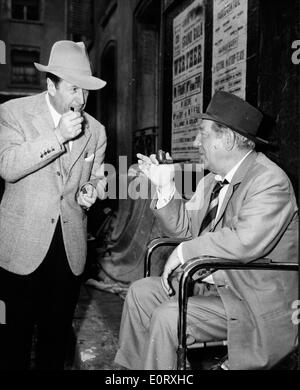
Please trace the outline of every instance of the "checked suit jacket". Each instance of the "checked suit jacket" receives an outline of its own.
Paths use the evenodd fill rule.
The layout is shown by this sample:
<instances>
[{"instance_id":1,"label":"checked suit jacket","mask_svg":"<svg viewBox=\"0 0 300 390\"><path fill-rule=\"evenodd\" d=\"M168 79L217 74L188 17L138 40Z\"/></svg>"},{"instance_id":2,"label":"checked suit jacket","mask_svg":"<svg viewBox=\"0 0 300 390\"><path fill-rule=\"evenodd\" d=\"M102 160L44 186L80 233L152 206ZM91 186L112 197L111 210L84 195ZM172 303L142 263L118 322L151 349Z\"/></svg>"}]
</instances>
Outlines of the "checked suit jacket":
<instances>
[{"instance_id":1,"label":"checked suit jacket","mask_svg":"<svg viewBox=\"0 0 300 390\"><path fill-rule=\"evenodd\" d=\"M68 157L66 167L66 148L58 142L54 132L54 124L47 105L44 92L37 95L8 101L0 106L0 176L5 180L5 188L0 207L0 266L11 272L22 275L30 274L41 264L47 253L59 218L62 226L63 239L70 268L75 275L82 274L85 265L87 248L87 214L77 203L77 194L81 187L89 182L96 186L99 199L104 199L106 182L103 164L106 146L106 135L104 127L96 120L87 113L83 113L84 119L83 131L73 142L72 150Z\"/></svg>"}]
</instances>

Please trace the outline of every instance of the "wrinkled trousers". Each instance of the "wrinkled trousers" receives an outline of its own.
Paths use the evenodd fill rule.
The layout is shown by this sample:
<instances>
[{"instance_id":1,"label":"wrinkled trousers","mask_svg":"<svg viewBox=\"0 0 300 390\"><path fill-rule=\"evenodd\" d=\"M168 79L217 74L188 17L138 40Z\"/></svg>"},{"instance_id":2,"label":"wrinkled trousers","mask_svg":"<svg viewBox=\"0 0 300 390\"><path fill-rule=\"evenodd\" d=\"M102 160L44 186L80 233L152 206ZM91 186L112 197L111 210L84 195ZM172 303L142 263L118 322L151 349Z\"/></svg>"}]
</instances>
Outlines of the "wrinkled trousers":
<instances>
[{"instance_id":1,"label":"wrinkled trousers","mask_svg":"<svg viewBox=\"0 0 300 390\"><path fill-rule=\"evenodd\" d=\"M129 289L125 300L120 327L119 346L115 359L116 363L129 369L162 370L171 370L176 369L177 363L176 353L178 344L177 324L178 318L178 300L177 296L178 282L173 286L175 293L174 297L169 297L162 286L160 277L149 277L134 282ZM214 284L201 289L200 295L189 297L187 313L187 333L190 339L205 342L215 340L223 340L227 338L227 321L224 306Z\"/></svg>"}]
</instances>

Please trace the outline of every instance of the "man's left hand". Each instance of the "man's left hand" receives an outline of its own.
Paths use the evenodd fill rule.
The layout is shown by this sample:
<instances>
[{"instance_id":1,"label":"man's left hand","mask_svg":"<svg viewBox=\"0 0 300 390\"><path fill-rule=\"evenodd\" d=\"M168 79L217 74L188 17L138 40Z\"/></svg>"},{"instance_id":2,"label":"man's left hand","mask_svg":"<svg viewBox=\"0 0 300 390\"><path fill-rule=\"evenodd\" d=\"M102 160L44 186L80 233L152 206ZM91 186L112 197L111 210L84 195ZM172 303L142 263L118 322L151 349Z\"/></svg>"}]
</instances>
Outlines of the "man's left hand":
<instances>
[{"instance_id":1,"label":"man's left hand","mask_svg":"<svg viewBox=\"0 0 300 390\"><path fill-rule=\"evenodd\" d=\"M88 210L95 202L97 198L97 190L90 184L86 184L80 191L78 195L77 200L78 204L83 208Z\"/></svg>"},{"instance_id":2,"label":"man's left hand","mask_svg":"<svg viewBox=\"0 0 300 390\"><path fill-rule=\"evenodd\" d=\"M181 265L181 262L178 256L177 249L178 248L176 248L169 257L165 265L163 273L161 277L162 285L167 294L171 296L173 294L173 290L171 284L170 286L169 278L173 271L180 265Z\"/></svg>"}]
</instances>

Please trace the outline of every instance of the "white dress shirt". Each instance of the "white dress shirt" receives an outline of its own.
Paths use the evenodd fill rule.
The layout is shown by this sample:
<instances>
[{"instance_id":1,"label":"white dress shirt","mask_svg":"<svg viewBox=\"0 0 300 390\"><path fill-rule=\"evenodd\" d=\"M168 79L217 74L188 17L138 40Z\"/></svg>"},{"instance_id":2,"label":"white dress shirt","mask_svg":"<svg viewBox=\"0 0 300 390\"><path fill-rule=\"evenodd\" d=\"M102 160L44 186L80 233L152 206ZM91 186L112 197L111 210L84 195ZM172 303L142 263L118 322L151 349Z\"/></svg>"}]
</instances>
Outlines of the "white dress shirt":
<instances>
[{"instance_id":1,"label":"white dress shirt","mask_svg":"<svg viewBox=\"0 0 300 390\"><path fill-rule=\"evenodd\" d=\"M57 127L62 116L62 115L57 112L50 102L48 91L45 96L47 105L49 109L50 113L54 123L54 127L57 128ZM69 148L71 152L72 148L73 141L69 141Z\"/></svg>"}]
</instances>

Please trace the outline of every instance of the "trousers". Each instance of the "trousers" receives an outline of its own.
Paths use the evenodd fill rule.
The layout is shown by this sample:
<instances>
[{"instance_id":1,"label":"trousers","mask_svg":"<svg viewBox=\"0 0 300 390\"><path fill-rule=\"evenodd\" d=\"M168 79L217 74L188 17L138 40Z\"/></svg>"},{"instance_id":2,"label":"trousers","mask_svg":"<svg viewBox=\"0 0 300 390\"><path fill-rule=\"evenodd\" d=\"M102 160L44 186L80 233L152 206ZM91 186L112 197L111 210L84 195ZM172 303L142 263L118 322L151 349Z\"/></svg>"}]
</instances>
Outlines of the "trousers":
<instances>
[{"instance_id":1,"label":"trousers","mask_svg":"<svg viewBox=\"0 0 300 390\"><path fill-rule=\"evenodd\" d=\"M59 220L50 246L46 256L40 266L32 273L28 275L20 275L12 273L0 268L0 300L5 303L6 315L5 324L0 325L0 369L24 369L35 368L45 370L63 370L64 366L75 307L78 299L80 284L80 277L74 275L70 269L64 247L60 220ZM32 352L33 340L35 340L34 355ZM32 358L35 355L35 367L33 367Z\"/></svg>"},{"instance_id":2,"label":"trousers","mask_svg":"<svg viewBox=\"0 0 300 390\"><path fill-rule=\"evenodd\" d=\"M178 285L174 286L176 279L173 283L175 296L169 297L163 288L159 277L149 277L134 282L129 288L124 304L119 333L119 347L114 362L129 369L140 370L176 370L177 360L176 352L178 344L177 326L178 316L178 306L177 297ZM215 288L208 290L202 290L200 295L193 296L188 299L187 318L187 331L189 338L199 341L225 340L227 336L227 320L224 307L220 297L217 293Z\"/></svg>"}]
</instances>

